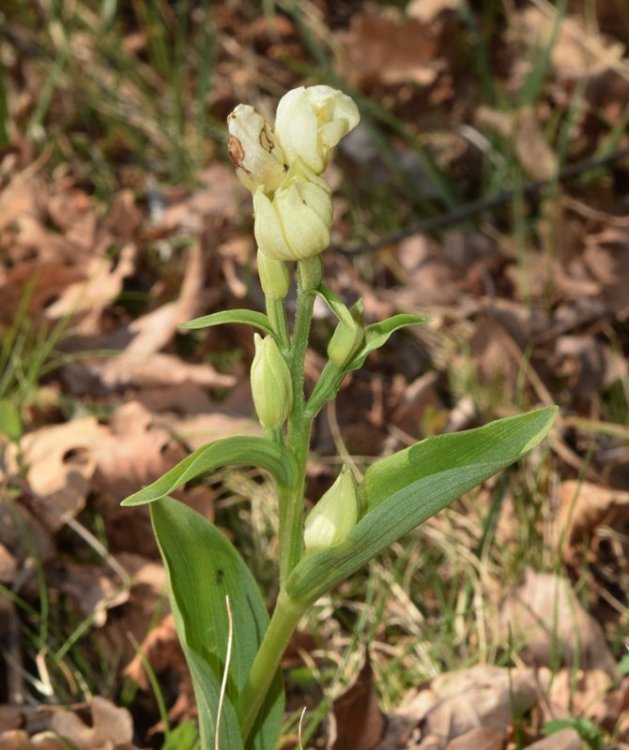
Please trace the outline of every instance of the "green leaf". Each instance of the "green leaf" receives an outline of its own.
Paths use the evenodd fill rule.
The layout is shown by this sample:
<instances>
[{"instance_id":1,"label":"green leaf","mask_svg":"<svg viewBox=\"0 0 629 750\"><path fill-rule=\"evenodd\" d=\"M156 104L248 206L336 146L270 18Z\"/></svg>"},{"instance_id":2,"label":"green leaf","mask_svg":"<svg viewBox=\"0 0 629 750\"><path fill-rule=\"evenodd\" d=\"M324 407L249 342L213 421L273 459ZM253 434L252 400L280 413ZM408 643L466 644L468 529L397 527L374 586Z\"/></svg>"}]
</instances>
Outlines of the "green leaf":
<instances>
[{"instance_id":1,"label":"green leaf","mask_svg":"<svg viewBox=\"0 0 629 750\"><path fill-rule=\"evenodd\" d=\"M213 750L216 746L230 750L244 750L238 717L233 705L234 701L228 695L224 695L221 709L219 727L219 743L215 741L217 730L217 714L220 703L222 675L218 676L204 658L186 643L186 624L171 594L171 605L178 635L191 675L198 714L201 750Z\"/></svg>"},{"instance_id":2,"label":"green leaf","mask_svg":"<svg viewBox=\"0 0 629 750\"><path fill-rule=\"evenodd\" d=\"M328 306L330 310L337 318L341 322L351 328L355 325L354 320L348 307L338 295L322 283L317 289L317 292Z\"/></svg>"},{"instance_id":3,"label":"green leaf","mask_svg":"<svg viewBox=\"0 0 629 750\"><path fill-rule=\"evenodd\" d=\"M428 477L459 469L462 481L465 482L465 473L477 466L496 467L491 474L512 463L531 450L548 432L558 411L556 407L548 407L524 414L498 420L482 427L461 432L434 436L376 462L367 469L359 491L361 500L368 509L373 508L400 491L415 492L415 485Z\"/></svg>"},{"instance_id":4,"label":"green leaf","mask_svg":"<svg viewBox=\"0 0 629 750\"><path fill-rule=\"evenodd\" d=\"M422 325L430 321L429 317L407 314L403 313L393 316L377 323L367 326L365 330L365 338L364 343L351 362L345 367L345 371L350 371L362 367L368 354L384 345L391 335L399 329L413 325Z\"/></svg>"},{"instance_id":5,"label":"green leaf","mask_svg":"<svg viewBox=\"0 0 629 750\"><path fill-rule=\"evenodd\" d=\"M589 719L572 717L568 717L561 719L554 719L545 723L542 729L542 735L548 736L568 728L574 729L592 750L603 750L605 746L603 731Z\"/></svg>"},{"instance_id":6,"label":"green leaf","mask_svg":"<svg viewBox=\"0 0 629 750\"><path fill-rule=\"evenodd\" d=\"M167 735L162 750L196 750L198 746L199 736L198 728L196 722L191 720L186 720L180 724Z\"/></svg>"},{"instance_id":7,"label":"green leaf","mask_svg":"<svg viewBox=\"0 0 629 750\"><path fill-rule=\"evenodd\" d=\"M199 716L202 750L211 750L214 746L221 680L224 674L230 627L226 599L228 595L232 619L232 650L228 673L227 689L220 721L220 750L243 750L244 746L234 705L246 681L268 623L267 609L254 578L235 549L211 522L184 504L170 498L164 498L152 504L151 515L153 526L169 577L171 603L177 630L192 675ZM281 724L284 700L280 673L278 672L246 750L275 750Z\"/></svg>"},{"instance_id":8,"label":"green leaf","mask_svg":"<svg viewBox=\"0 0 629 750\"><path fill-rule=\"evenodd\" d=\"M288 450L268 439L257 437L235 436L213 442L196 450L156 481L122 501L122 506L134 506L153 502L167 495L193 478L222 466L235 464L258 466L270 472L280 486L290 486L294 484L296 473L295 461Z\"/></svg>"},{"instance_id":9,"label":"green leaf","mask_svg":"<svg viewBox=\"0 0 629 750\"><path fill-rule=\"evenodd\" d=\"M618 663L617 667L620 674L624 676L629 676L629 654L624 654Z\"/></svg>"},{"instance_id":10,"label":"green leaf","mask_svg":"<svg viewBox=\"0 0 629 750\"><path fill-rule=\"evenodd\" d=\"M268 334L273 334L273 329L266 315L260 312L244 309L236 309L234 310L227 310L196 318L181 325L180 327L187 330L192 330L205 328L225 324L232 324L237 323L250 325L259 329Z\"/></svg>"},{"instance_id":11,"label":"green leaf","mask_svg":"<svg viewBox=\"0 0 629 750\"><path fill-rule=\"evenodd\" d=\"M351 360L340 368L330 361L325 366L307 403L307 410L310 415L315 415L324 403L335 397L346 374L351 371L361 367L369 353L382 346L395 330L412 325L425 324L430 318L408 314L399 314L378 323L366 327L364 339L357 352Z\"/></svg>"},{"instance_id":12,"label":"green leaf","mask_svg":"<svg viewBox=\"0 0 629 750\"><path fill-rule=\"evenodd\" d=\"M367 471L359 489L360 505L367 510L344 542L329 549L305 554L287 581L287 593L296 600L314 600L344 579L397 539L423 522L479 483L519 459L539 443L548 433L557 413L557 407L548 407L517 416L498 420L486 426L456 434L432 437L373 464Z\"/></svg>"}]
</instances>

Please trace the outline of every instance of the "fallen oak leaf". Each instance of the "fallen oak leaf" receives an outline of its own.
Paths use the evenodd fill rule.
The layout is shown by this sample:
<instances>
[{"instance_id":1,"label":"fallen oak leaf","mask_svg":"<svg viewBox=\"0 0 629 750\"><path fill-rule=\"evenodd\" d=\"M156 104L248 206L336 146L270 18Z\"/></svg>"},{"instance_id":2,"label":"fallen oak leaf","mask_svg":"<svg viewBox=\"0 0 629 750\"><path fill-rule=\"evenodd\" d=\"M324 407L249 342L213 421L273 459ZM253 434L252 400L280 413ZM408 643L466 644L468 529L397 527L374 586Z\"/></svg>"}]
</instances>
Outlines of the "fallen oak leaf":
<instances>
[{"instance_id":1,"label":"fallen oak leaf","mask_svg":"<svg viewBox=\"0 0 629 750\"><path fill-rule=\"evenodd\" d=\"M185 454L183 448L173 439L170 431L157 424L153 414L136 401L130 401L119 408L113 416L109 426L103 427L100 439L91 445L92 456L95 462L95 471L91 487L92 491L97 492L102 500L116 505L121 499L141 486L149 483L176 464Z\"/></svg>"},{"instance_id":2,"label":"fallen oak leaf","mask_svg":"<svg viewBox=\"0 0 629 750\"><path fill-rule=\"evenodd\" d=\"M116 562L125 572L129 579L128 599L117 611L115 617L109 617L101 630L95 633L103 653L107 653L111 663L122 666L129 663L137 652L137 645L155 625L156 613L166 606L166 575L162 564L133 553L122 552L115 555Z\"/></svg>"},{"instance_id":3,"label":"fallen oak leaf","mask_svg":"<svg viewBox=\"0 0 629 750\"><path fill-rule=\"evenodd\" d=\"M131 746L133 735L133 726L131 716L126 709L117 707L106 699L99 696L94 696L89 703L89 707L92 719L92 726L87 726L76 713L62 709L53 714L51 721L51 728L61 736L74 744L78 750L122 750L121 746Z\"/></svg>"},{"instance_id":4,"label":"fallen oak leaf","mask_svg":"<svg viewBox=\"0 0 629 750\"><path fill-rule=\"evenodd\" d=\"M45 315L46 307L51 299L57 299L69 285L85 283L85 275L74 268L59 262L21 262L9 270L0 282L0 322L10 326L16 318L17 313L26 298L28 305L28 315L35 320L39 319Z\"/></svg>"},{"instance_id":5,"label":"fallen oak leaf","mask_svg":"<svg viewBox=\"0 0 629 750\"><path fill-rule=\"evenodd\" d=\"M189 363L174 355L159 353L144 355L139 353L82 363L82 368L75 368L72 375L75 383L80 383L81 375L79 369L87 373L89 380L96 376L109 390L117 390L129 387L143 388L148 387L181 385L188 382L206 388L231 388L236 382L235 376L218 373L212 366Z\"/></svg>"},{"instance_id":6,"label":"fallen oak leaf","mask_svg":"<svg viewBox=\"0 0 629 750\"><path fill-rule=\"evenodd\" d=\"M500 750L504 747L505 733L501 731L487 727L477 727L464 734L457 737L447 744L446 750Z\"/></svg>"},{"instance_id":7,"label":"fallen oak leaf","mask_svg":"<svg viewBox=\"0 0 629 750\"><path fill-rule=\"evenodd\" d=\"M129 600L129 591L105 566L87 563L78 564L67 561L64 565L58 585L60 592L72 599L83 617L89 618L95 628L100 628L107 622L107 610L120 606Z\"/></svg>"},{"instance_id":8,"label":"fallen oak leaf","mask_svg":"<svg viewBox=\"0 0 629 750\"><path fill-rule=\"evenodd\" d=\"M547 683L547 700L542 703L543 714L547 722L558 719L570 719L591 721L595 725L613 733L626 710L629 699L629 676L619 681L601 669L577 670L564 668L557 673L552 673L547 668L539 671L540 682Z\"/></svg>"},{"instance_id":9,"label":"fallen oak leaf","mask_svg":"<svg viewBox=\"0 0 629 750\"><path fill-rule=\"evenodd\" d=\"M550 573L537 573L528 568L523 584L508 594L501 607L499 615L499 631L504 640L512 643L526 664L539 667L548 666L556 655L563 664L572 665L577 660L580 667L602 669L612 675L617 673L615 661L607 646L605 636L599 623L582 608L568 580Z\"/></svg>"},{"instance_id":10,"label":"fallen oak leaf","mask_svg":"<svg viewBox=\"0 0 629 750\"><path fill-rule=\"evenodd\" d=\"M337 737L332 750L373 750L377 745L383 733L385 726L385 719L378 705L378 699L374 684L373 673L368 651L367 650L364 664L355 681L345 693L334 701L333 710L336 723Z\"/></svg>"},{"instance_id":11,"label":"fallen oak leaf","mask_svg":"<svg viewBox=\"0 0 629 750\"><path fill-rule=\"evenodd\" d=\"M514 668L510 669L481 664L470 668L442 674L424 685L389 717L391 730L399 733L402 726L407 735L409 727L419 725L425 738L439 737L444 744L478 727L486 727L504 733L512 723L514 714L523 714L534 706L538 698L538 686L533 669Z\"/></svg>"},{"instance_id":12,"label":"fallen oak leaf","mask_svg":"<svg viewBox=\"0 0 629 750\"><path fill-rule=\"evenodd\" d=\"M555 535L557 544L562 542L567 546L564 550L564 559L570 555L570 549L583 541L585 537L592 538L600 525L612 526L629 521L629 492L608 489L586 481L567 480L562 482L559 491L561 506L557 517Z\"/></svg>"},{"instance_id":13,"label":"fallen oak leaf","mask_svg":"<svg viewBox=\"0 0 629 750\"><path fill-rule=\"evenodd\" d=\"M97 332L100 319L105 307L118 297L122 290L124 279L133 273L137 251L135 245L129 244L122 248L116 260L106 257L96 257L91 259L87 268L85 280L68 285L53 303L46 307L45 315L48 319L57 320L65 317L74 319L82 315L82 320L74 326L75 333L88 334Z\"/></svg>"},{"instance_id":14,"label":"fallen oak leaf","mask_svg":"<svg viewBox=\"0 0 629 750\"><path fill-rule=\"evenodd\" d=\"M90 449L103 435L104 429L92 416L62 424L45 427L23 436L21 444L24 465L28 466L27 479L33 495L29 502L37 509L38 516L51 531L56 531L65 523L83 510L96 464Z\"/></svg>"},{"instance_id":15,"label":"fallen oak leaf","mask_svg":"<svg viewBox=\"0 0 629 750\"><path fill-rule=\"evenodd\" d=\"M347 79L360 88L375 84L396 85L410 81L419 86L427 86L433 83L446 65L441 55L448 50L446 35L437 36L432 28L415 18L397 18L378 14L358 13L351 16L349 30L338 34L347 55Z\"/></svg>"},{"instance_id":16,"label":"fallen oak leaf","mask_svg":"<svg viewBox=\"0 0 629 750\"><path fill-rule=\"evenodd\" d=\"M201 242L197 241L190 249L180 295L178 299L134 320L128 325L96 341L92 340L89 345L90 350L95 348L120 351L116 356L94 357L69 364L63 368L64 378L72 391L78 393L94 391L94 381L100 381L109 391L129 387L180 385L188 381L207 388L229 388L235 384L234 376L221 374L209 365L191 364L174 355L160 352L164 347L173 340L181 325L197 315L203 300L204 260L205 256ZM74 346L87 346L79 341ZM127 342L122 349L121 342Z\"/></svg>"},{"instance_id":17,"label":"fallen oak leaf","mask_svg":"<svg viewBox=\"0 0 629 750\"><path fill-rule=\"evenodd\" d=\"M24 436L21 443L24 464L28 467L27 478L32 495L27 499L48 529L55 532L84 509L87 495L94 491L103 500L117 503L123 497L144 484L148 484L184 457L183 448L173 440L169 431L155 424L152 414L136 401L123 404L115 413L109 426L101 424L93 417L73 420L64 424L43 427Z\"/></svg>"},{"instance_id":18,"label":"fallen oak leaf","mask_svg":"<svg viewBox=\"0 0 629 750\"><path fill-rule=\"evenodd\" d=\"M144 663L149 663L154 672L158 675L168 670L174 672L178 681L177 698L174 704L169 708L169 718L173 721L180 721L196 715L197 711L195 704L191 679L176 631L173 616L169 613L147 634L134 657L124 670L124 675L134 681L144 690L149 690L149 683ZM161 721L150 730L154 732L164 730Z\"/></svg>"},{"instance_id":19,"label":"fallen oak leaf","mask_svg":"<svg viewBox=\"0 0 629 750\"><path fill-rule=\"evenodd\" d=\"M21 713L19 707L12 705L0 705L0 738L7 732L18 729L23 726ZM2 610L6 609L5 605L0 605L0 631L4 637L4 630L3 626L6 616Z\"/></svg>"},{"instance_id":20,"label":"fallen oak leaf","mask_svg":"<svg viewBox=\"0 0 629 750\"><path fill-rule=\"evenodd\" d=\"M0 733L0 746L1 750L67 750L67 743L62 740L55 734L51 732L47 732L39 733L31 738L24 730L12 730Z\"/></svg>"},{"instance_id":21,"label":"fallen oak leaf","mask_svg":"<svg viewBox=\"0 0 629 750\"><path fill-rule=\"evenodd\" d=\"M203 290L205 253L201 242L197 240L190 248L179 297L173 302L165 304L153 311L134 320L128 327L132 338L121 356L134 358L154 354L170 342L178 331L180 325L197 316L200 311Z\"/></svg>"},{"instance_id":22,"label":"fallen oak leaf","mask_svg":"<svg viewBox=\"0 0 629 750\"><path fill-rule=\"evenodd\" d=\"M576 17L564 17L559 24L558 33L555 29L556 15L560 12L549 4L548 10L531 6L525 7L520 13L515 25L516 32L525 44L537 50L547 48L553 35L557 32L557 37L552 47L550 56L552 68L559 79L572 80L591 76L602 71L611 69L622 73L624 48L621 42L604 35L594 33L592 29L586 30Z\"/></svg>"},{"instance_id":23,"label":"fallen oak leaf","mask_svg":"<svg viewBox=\"0 0 629 750\"><path fill-rule=\"evenodd\" d=\"M571 728L567 728L553 733L546 737L535 742L527 747L527 750L582 750L583 745L581 739L577 731Z\"/></svg>"}]
</instances>

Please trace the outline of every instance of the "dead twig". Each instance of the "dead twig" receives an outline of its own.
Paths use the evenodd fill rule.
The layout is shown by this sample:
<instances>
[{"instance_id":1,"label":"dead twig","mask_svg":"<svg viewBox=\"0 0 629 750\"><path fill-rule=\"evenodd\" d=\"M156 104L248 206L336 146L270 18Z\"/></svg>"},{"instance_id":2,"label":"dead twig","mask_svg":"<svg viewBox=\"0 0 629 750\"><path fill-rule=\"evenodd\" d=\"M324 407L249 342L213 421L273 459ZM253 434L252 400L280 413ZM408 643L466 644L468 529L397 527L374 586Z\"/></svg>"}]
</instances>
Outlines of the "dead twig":
<instances>
[{"instance_id":1,"label":"dead twig","mask_svg":"<svg viewBox=\"0 0 629 750\"><path fill-rule=\"evenodd\" d=\"M398 232L386 236L374 242L347 248L337 248L342 254L350 256L373 252L386 246L395 244L413 235L428 233L454 226L472 218L486 211L495 209L512 201L519 196L530 196L556 184L582 175L587 172L629 157L629 147L609 153L597 158L579 161L565 167L554 179L532 181L525 184L520 189L504 191L496 195L467 203L441 215L435 216Z\"/></svg>"}]
</instances>

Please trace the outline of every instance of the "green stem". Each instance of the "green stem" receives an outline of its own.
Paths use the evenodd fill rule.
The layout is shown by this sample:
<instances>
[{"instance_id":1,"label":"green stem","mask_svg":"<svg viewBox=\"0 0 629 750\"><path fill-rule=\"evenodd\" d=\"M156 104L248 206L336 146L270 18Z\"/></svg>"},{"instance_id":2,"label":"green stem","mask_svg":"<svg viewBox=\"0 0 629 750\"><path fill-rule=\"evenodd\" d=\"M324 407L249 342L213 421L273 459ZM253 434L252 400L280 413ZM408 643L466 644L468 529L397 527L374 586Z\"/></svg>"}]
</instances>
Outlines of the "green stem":
<instances>
[{"instance_id":1,"label":"green stem","mask_svg":"<svg viewBox=\"0 0 629 750\"><path fill-rule=\"evenodd\" d=\"M287 445L297 464L296 482L290 487L279 486L279 540L280 592L274 612L255 659L247 682L238 699L238 710L245 740L252 731L292 634L309 603L295 601L284 591L288 577L301 558L303 547L303 502L312 417L306 412L304 385L304 366L317 287L320 282L321 263L319 258L299 263L298 273L297 304L292 338L289 342L283 302L267 298L267 314L283 348L286 343L293 396L293 406L288 420Z\"/></svg>"},{"instance_id":2,"label":"green stem","mask_svg":"<svg viewBox=\"0 0 629 750\"><path fill-rule=\"evenodd\" d=\"M297 293L297 305L289 364L292 380L293 405L288 424L288 447L297 462L297 480L293 488L280 492L280 527L279 531L280 557L280 588L284 586L289 574L300 559L303 547L303 500L311 424L312 420L305 414L304 373L304 362L308 341L315 295L315 289L304 290L300 283Z\"/></svg>"},{"instance_id":3,"label":"green stem","mask_svg":"<svg viewBox=\"0 0 629 750\"><path fill-rule=\"evenodd\" d=\"M301 558L303 547L303 512L307 451L310 435L311 420L306 420L302 418L299 423L289 434L288 446L294 456L297 463L297 484L289 490L280 489L280 587L284 586L290 574Z\"/></svg>"},{"instance_id":4,"label":"green stem","mask_svg":"<svg viewBox=\"0 0 629 750\"><path fill-rule=\"evenodd\" d=\"M315 417L323 405L335 397L338 391L344 375L344 372L331 362L327 362L314 388L306 405L306 414L311 420Z\"/></svg>"},{"instance_id":5,"label":"green stem","mask_svg":"<svg viewBox=\"0 0 629 750\"><path fill-rule=\"evenodd\" d=\"M272 617L257 654L247 681L239 697L237 707L245 741L254 726L279 667L282 656L299 621L310 603L295 602L285 592L281 591Z\"/></svg>"},{"instance_id":6,"label":"green stem","mask_svg":"<svg viewBox=\"0 0 629 750\"><path fill-rule=\"evenodd\" d=\"M280 349L285 356L289 352L290 342L289 333L284 300L267 296L265 299L267 315L272 328L277 337Z\"/></svg>"}]
</instances>

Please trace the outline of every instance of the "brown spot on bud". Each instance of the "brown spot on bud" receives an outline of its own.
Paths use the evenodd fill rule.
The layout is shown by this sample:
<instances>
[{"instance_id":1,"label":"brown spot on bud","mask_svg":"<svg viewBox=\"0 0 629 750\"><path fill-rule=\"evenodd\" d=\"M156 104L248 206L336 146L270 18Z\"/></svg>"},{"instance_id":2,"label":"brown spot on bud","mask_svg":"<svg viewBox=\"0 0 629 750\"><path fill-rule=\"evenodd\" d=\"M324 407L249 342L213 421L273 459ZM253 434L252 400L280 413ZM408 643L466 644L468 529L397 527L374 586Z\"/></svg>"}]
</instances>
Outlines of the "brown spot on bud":
<instances>
[{"instance_id":1,"label":"brown spot on bud","mask_svg":"<svg viewBox=\"0 0 629 750\"><path fill-rule=\"evenodd\" d=\"M242 163L245 157L244 149L240 141L234 135L230 135L228 142L228 150L231 160L236 167L242 167Z\"/></svg>"},{"instance_id":2,"label":"brown spot on bud","mask_svg":"<svg viewBox=\"0 0 629 750\"><path fill-rule=\"evenodd\" d=\"M260 133L260 137L259 140L262 147L269 153L271 153L275 147L275 144L266 129L267 128L263 128Z\"/></svg>"}]
</instances>

